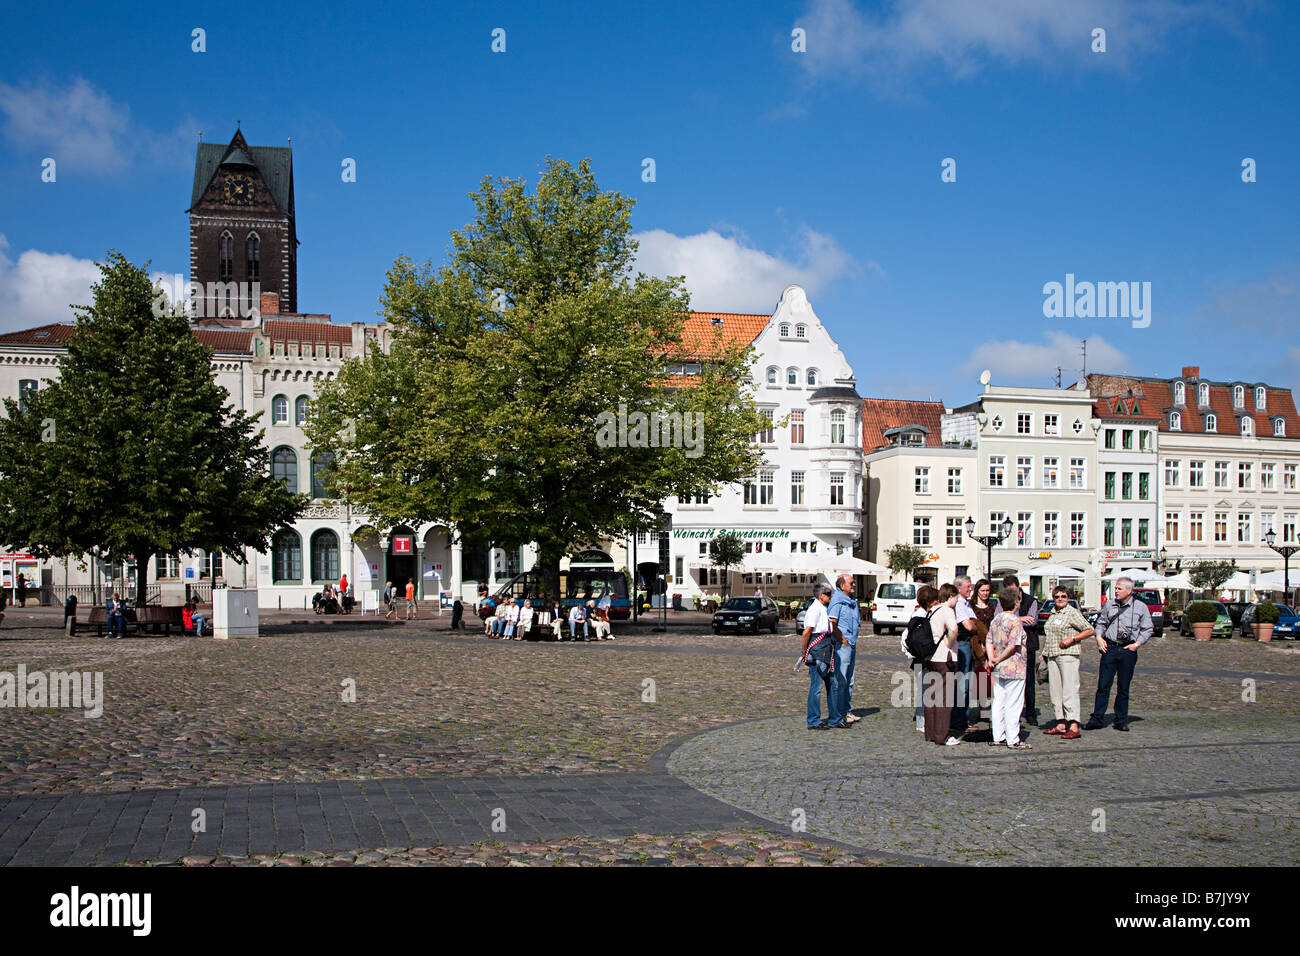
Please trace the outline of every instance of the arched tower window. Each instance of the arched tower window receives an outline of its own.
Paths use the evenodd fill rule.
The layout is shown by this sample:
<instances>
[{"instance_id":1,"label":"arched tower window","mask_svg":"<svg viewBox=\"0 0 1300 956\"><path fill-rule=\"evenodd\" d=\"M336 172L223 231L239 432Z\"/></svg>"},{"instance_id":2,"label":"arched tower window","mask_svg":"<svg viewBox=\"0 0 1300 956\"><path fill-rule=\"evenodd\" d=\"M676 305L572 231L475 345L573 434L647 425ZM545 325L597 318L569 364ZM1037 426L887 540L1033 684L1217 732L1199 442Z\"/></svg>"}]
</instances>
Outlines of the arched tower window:
<instances>
[{"instance_id":1,"label":"arched tower window","mask_svg":"<svg viewBox=\"0 0 1300 956\"><path fill-rule=\"evenodd\" d=\"M256 233L250 233L246 240L246 262L247 268L246 277L249 282L260 281L260 239Z\"/></svg>"}]
</instances>

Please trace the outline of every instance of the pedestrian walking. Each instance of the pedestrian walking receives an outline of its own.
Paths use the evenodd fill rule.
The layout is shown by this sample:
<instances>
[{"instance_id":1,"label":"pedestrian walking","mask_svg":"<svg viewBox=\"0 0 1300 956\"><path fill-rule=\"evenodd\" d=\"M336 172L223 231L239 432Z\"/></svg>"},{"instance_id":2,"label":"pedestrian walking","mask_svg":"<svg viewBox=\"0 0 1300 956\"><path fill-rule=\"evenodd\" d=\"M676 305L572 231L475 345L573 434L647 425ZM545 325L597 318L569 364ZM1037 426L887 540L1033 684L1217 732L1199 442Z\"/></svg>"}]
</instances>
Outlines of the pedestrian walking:
<instances>
[{"instance_id":1,"label":"pedestrian walking","mask_svg":"<svg viewBox=\"0 0 1300 956\"><path fill-rule=\"evenodd\" d=\"M396 594L392 581L387 581L384 593L384 600L387 607L387 611L385 615L385 619L391 618L396 620L397 606Z\"/></svg>"},{"instance_id":2,"label":"pedestrian walking","mask_svg":"<svg viewBox=\"0 0 1300 956\"><path fill-rule=\"evenodd\" d=\"M27 581L24 574L20 572L17 576L17 598L21 607L25 608L27 585Z\"/></svg>"},{"instance_id":3,"label":"pedestrian walking","mask_svg":"<svg viewBox=\"0 0 1300 956\"><path fill-rule=\"evenodd\" d=\"M802 638L801 659L809 667L810 683L807 701L806 721L808 729L849 728L838 709L842 696L835 648L836 636L830 624L827 611L833 591L829 585L819 585L814 599L805 613ZM824 689L827 705L827 719L822 721L819 697Z\"/></svg>"},{"instance_id":4,"label":"pedestrian walking","mask_svg":"<svg viewBox=\"0 0 1300 956\"><path fill-rule=\"evenodd\" d=\"M1020 722L1026 679L1026 656L1024 652L1025 633L1019 610L1021 599L1018 587L1005 586L999 596L1000 611L989 628L988 649L994 677L992 725L993 735L992 746L1006 746L1012 749L1032 749L1029 743L1020 739Z\"/></svg>"},{"instance_id":5,"label":"pedestrian walking","mask_svg":"<svg viewBox=\"0 0 1300 956\"><path fill-rule=\"evenodd\" d=\"M406 620L411 620L416 618L418 614L418 610L415 597L415 587L413 583L413 579L408 579L405 590L406 604Z\"/></svg>"},{"instance_id":6,"label":"pedestrian walking","mask_svg":"<svg viewBox=\"0 0 1300 956\"><path fill-rule=\"evenodd\" d=\"M1045 625L1041 649L1042 654L1047 663L1049 679L1049 691L1056 721L1055 725L1042 731L1048 735L1058 735L1063 739L1077 739L1080 735L1080 684L1079 680L1080 644L1095 633L1078 609L1069 604L1069 593L1066 588L1057 586L1053 592L1054 607Z\"/></svg>"},{"instance_id":7,"label":"pedestrian walking","mask_svg":"<svg viewBox=\"0 0 1300 956\"><path fill-rule=\"evenodd\" d=\"M1132 599L1134 581L1126 577L1116 580L1114 598L1103 607L1095 626L1095 637L1102 656L1099 664L1098 683L1092 715L1085 726L1087 730L1101 729L1113 682L1117 682L1114 728L1119 731L1129 731L1129 691L1137 660L1137 650L1152 636L1153 628L1149 610L1144 602Z\"/></svg>"}]
</instances>

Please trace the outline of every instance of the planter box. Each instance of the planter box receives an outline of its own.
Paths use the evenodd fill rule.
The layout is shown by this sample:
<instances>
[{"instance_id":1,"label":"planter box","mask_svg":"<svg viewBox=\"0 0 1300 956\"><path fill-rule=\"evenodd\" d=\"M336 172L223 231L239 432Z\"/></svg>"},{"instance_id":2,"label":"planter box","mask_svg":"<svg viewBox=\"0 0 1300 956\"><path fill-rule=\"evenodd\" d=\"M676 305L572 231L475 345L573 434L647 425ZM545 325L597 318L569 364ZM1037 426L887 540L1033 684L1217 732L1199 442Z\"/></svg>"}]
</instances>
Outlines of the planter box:
<instances>
[{"instance_id":1,"label":"planter box","mask_svg":"<svg viewBox=\"0 0 1300 956\"><path fill-rule=\"evenodd\" d=\"M1210 622L1195 622L1190 625L1197 641L1211 641L1215 622Z\"/></svg>"},{"instance_id":2,"label":"planter box","mask_svg":"<svg viewBox=\"0 0 1300 956\"><path fill-rule=\"evenodd\" d=\"M1272 636L1275 624L1253 624L1256 638L1263 643L1271 642Z\"/></svg>"}]
</instances>

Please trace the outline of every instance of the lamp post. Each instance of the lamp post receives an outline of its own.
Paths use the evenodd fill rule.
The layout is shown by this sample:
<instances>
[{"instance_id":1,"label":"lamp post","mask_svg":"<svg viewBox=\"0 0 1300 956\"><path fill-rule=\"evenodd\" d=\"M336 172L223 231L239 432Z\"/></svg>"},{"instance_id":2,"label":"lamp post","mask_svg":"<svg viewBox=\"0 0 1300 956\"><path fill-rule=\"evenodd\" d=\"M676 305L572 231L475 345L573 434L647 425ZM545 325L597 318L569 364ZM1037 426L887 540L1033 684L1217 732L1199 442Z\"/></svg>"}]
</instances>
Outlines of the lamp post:
<instances>
[{"instance_id":1,"label":"lamp post","mask_svg":"<svg viewBox=\"0 0 1300 956\"><path fill-rule=\"evenodd\" d=\"M1167 548L1162 546L1158 554L1157 568L1162 574L1167 570L1169 563L1167 557Z\"/></svg>"},{"instance_id":2,"label":"lamp post","mask_svg":"<svg viewBox=\"0 0 1300 956\"><path fill-rule=\"evenodd\" d=\"M991 577L992 573L991 566L991 552L994 545L1000 543L1010 537L1014 526L1012 521L1007 515L1003 520L998 529L1002 534L996 535L979 536L975 534L976 523L973 518L967 517L965 524L967 537L986 547L986 573Z\"/></svg>"},{"instance_id":3,"label":"lamp post","mask_svg":"<svg viewBox=\"0 0 1300 956\"><path fill-rule=\"evenodd\" d=\"M1290 601L1289 574L1289 557L1300 550L1300 546L1292 545L1275 546L1276 532L1271 528L1264 536L1266 544L1273 550L1283 556L1284 560L1284 599Z\"/></svg>"}]
</instances>

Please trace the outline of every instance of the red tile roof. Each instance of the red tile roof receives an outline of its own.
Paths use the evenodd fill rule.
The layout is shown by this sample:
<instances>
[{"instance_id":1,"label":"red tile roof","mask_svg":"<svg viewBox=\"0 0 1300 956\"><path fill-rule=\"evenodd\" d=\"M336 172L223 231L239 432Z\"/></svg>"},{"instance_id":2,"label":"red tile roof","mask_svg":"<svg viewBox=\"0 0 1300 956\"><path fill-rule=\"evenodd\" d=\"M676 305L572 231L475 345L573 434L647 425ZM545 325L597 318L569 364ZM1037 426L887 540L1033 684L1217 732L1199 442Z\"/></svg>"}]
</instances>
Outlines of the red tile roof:
<instances>
[{"instance_id":1,"label":"red tile roof","mask_svg":"<svg viewBox=\"0 0 1300 956\"><path fill-rule=\"evenodd\" d=\"M942 402L917 401L876 398L864 398L863 403L863 449L868 453L891 444L884 434L887 430L912 425L919 425L929 430L924 441L924 447L941 447L941 419L945 409Z\"/></svg>"},{"instance_id":2,"label":"red tile roof","mask_svg":"<svg viewBox=\"0 0 1300 956\"><path fill-rule=\"evenodd\" d=\"M1138 393L1127 394L1108 397L1098 397L1093 403L1093 415L1096 419L1141 422L1158 422L1161 417L1161 409L1155 402Z\"/></svg>"},{"instance_id":3,"label":"red tile roof","mask_svg":"<svg viewBox=\"0 0 1300 956\"><path fill-rule=\"evenodd\" d=\"M684 323L682 341L686 357L705 357L713 351L716 337L720 336L723 342L747 345L754 341L771 320L771 316L763 314L705 312L691 312ZM720 320L720 324L715 324L714 320Z\"/></svg>"},{"instance_id":4,"label":"red tile roof","mask_svg":"<svg viewBox=\"0 0 1300 956\"><path fill-rule=\"evenodd\" d=\"M306 343L338 343L342 345L352 345L352 326L325 321L297 321L281 319L268 319L263 321L263 334L273 341L296 341Z\"/></svg>"},{"instance_id":5,"label":"red tile roof","mask_svg":"<svg viewBox=\"0 0 1300 956\"><path fill-rule=\"evenodd\" d=\"M1185 405L1174 405L1173 383L1181 379L1157 379L1105 375L1093 373L1087 376L1088 385L1095 395L1110 396L1125 394L1130 390L1145 398L1143 412L1160 416L1159 431L1170 432L1169 413L1176 410L1181 413L1180 433L1205 434L1204 413L1214 413L1217 418L1215 434L1240 435L1239 417L1248 416L1253 420L1254 434L1259 437L1273 437L1273 419L1284 417L1286 438L1300 438L1300 417L1290 390L1266 385L1265 411L1255 411L1254 386L1261 383L1231 382L1210 382L1210 402L1208 408L1199 405L1196 389L1197 381L1188 380ZM1231 389L1237 384L1245 386L1245 408L1234 408Z\"/></svg>"},{"instance_id":6,"label":"red tile roof","mask_svg":"<svg viewBox=\"0 0 1300 956\"><path fill-rule=\"evenodd\" d=\"M63 348L76 329L74 324L57 323L0 335L0 346L29 346ZM192 333L200 343L222 354L247 354L251 351L253 330L237 330L206 327L192 329Z\"/></svg>"},{"instance_id":7,"label":"red tile roof","mask_svg":"<svg viewBox=\"0 0 1300 956\"><path fill-rule=\"evenodd\" d=\"M0 345L20 346L24 345L43 346L53 347L62 346L75 330L75 326L70 324L54 323L33 328L0 335Z\"/></svg>"}]
</instances>

